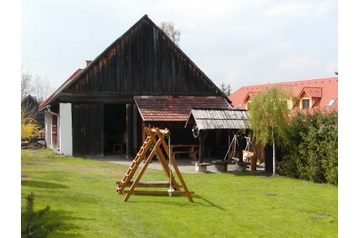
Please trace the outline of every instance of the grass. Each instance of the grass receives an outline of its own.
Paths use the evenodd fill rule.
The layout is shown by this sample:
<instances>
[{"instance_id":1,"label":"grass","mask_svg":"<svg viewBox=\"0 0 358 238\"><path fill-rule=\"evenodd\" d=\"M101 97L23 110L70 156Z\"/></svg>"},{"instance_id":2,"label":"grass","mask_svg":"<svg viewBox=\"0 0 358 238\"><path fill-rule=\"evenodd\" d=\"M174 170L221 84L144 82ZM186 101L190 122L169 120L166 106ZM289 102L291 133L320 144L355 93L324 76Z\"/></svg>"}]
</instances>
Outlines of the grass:
<instances>
[{"instance_id":1,"label":"grass","mask_svg":"<svg viewBox=\"0 0 358 238\"><path fill-rule=\"evenodd\" d=\"M116 181L120 181L127 170L127 166L81 158L55 157L51 150L22 150L21 159L21 205L26 208L26 198L32 191L35 195L34 210L40 210L49 205L50 209L46 214L45 225L54 228L48 237L202 237L338 237L338 187L327 184L321 184L275 176L271 176L224 173L212 173L182 174L188 188L196 193L193 196L194 203L190 203L186 196L176 196L132 195L127 202L123 202L124 195L116 193ZM143 180L160 180L164 172L148 169Z\"/></svg>"}]
</instances>

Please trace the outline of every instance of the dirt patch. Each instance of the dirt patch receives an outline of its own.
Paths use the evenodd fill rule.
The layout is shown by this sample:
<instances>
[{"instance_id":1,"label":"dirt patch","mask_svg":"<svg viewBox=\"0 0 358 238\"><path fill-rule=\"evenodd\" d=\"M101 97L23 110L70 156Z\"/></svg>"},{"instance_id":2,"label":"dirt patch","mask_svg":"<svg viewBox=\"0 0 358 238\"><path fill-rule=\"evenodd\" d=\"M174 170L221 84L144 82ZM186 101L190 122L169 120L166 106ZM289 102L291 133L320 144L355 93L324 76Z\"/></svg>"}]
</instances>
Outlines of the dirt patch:
<instances>
[{"instance_id":1,"label":"dirt patch","mask_svg":"<svg viewBox=\"0 0 358 238\"><path fill-rule=\"evenodd\" d=\"M28 178L29 176L29 174L23 173L21 173L21 178Z\"/></svg>"},{"instance_id":2,"label":"dirt patch","mask_svg":"<svg viewBox=\"0 0 358 238\"><path fill-rule=\"evenodd\" d=\"M24 142L25 141L21 142L21 149L26 149L37 150L46 148L46 143L43 141L27 142L26 141Z\"/></svg>"},{"instance_id":3,"label":"dirt patch","mask_svg":"<svg viewBox=\"0 0 358 238\"><path fill-rule=\"evenodd\" d=\"M278 196L278 194L266 194L266 196Z\"/></svg>"}]
</instances>

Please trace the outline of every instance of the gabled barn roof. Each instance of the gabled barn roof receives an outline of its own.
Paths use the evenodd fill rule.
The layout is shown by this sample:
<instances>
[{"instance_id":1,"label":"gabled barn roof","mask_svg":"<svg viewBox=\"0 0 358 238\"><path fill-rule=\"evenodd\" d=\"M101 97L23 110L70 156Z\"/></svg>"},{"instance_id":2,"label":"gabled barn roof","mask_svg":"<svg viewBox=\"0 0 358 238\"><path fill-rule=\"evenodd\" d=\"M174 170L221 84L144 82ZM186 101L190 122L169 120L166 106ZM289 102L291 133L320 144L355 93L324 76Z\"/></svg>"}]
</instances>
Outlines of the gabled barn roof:
<instances>
[{"instance_id":1,"label":"gabled barn roof","mask_svg":"<svg viewBox=\"0 0 358 238\"><path fill-rule=\"evenodd\" d=\"M162 30L151 21L147 15L145 15L121 36L110 45L84 69L74 75L41 105L42 108L49 104L61 102L86 102L102 103L110 101L113 103L130 103L129 99L133 101L133 96L144 95L211 96L220 96L231 102L228 98L180 48L174 43L170 39Z\"/></svg>"}]
</instances>

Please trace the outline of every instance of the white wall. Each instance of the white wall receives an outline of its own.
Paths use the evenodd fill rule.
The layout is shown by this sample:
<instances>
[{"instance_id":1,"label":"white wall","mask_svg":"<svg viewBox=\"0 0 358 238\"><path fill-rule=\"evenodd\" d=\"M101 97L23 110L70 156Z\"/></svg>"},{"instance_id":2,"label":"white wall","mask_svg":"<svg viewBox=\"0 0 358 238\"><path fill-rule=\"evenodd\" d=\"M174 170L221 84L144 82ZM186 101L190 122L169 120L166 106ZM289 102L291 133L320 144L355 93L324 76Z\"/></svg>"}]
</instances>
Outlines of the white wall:
<instances>
[{"instance_id":1,"label":"white wall","mask_svg":"<svg viewBox=\"0 0 358 238\"><path fill-rule=\"evenodd\" d=\"M47 147L50 148L54 149L52 145L52 115L50 113L46 112L45 113L45 139Z\"/></svg>"},{"instance_id":2,"label":"white wall","mask_svg":"<svg viewBox=\"0 0 358 238\"><path fill-rule=\"evenodd\" d=\"M59 134L60 138L59 137L60 145L60 152L66 154L64 155L72 156L73 154L72 141L72 105L69 103L60 103L60 109L59 107L60 115L60 124L59 126L60 130Z\"/></svg>"}]
</instances>

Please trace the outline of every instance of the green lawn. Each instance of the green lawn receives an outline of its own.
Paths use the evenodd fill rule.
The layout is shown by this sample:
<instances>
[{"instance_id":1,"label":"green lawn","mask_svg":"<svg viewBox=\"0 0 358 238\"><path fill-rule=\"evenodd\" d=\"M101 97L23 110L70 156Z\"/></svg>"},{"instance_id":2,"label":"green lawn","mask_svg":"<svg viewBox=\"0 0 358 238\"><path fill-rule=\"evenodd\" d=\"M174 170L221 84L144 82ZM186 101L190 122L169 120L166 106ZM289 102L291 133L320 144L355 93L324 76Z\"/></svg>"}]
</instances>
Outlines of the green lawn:
<instances>
[{"instance_id":1,"label":"green lawn","mask_svg":"<svg viewBox=\"0 0 358 238\"><path fill-rule=\"evenodd\" d=\"M51 150L21 150L21 200L22 210L26 205L26 198L32 191L35 195L35 210L44 209L48 204L51 208L45 215L44 226L54 228L48 237L179 237L326 237L338 237L338 188L328 184L321 184L269 175L254 175L227 173L212 173L182 174L188 188L196 193L193 196L194 203L189 202L187 196L176 196L132 195L127 202L122 202L125 195L116 193L116 181L120 181L127 170L127 166L80 158L55 157ZM154 181L162 180L164 172L148 169L142 180Z\"/></svg>"}]
</instances>

